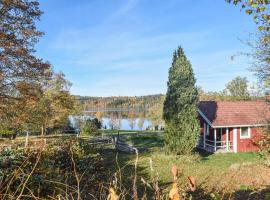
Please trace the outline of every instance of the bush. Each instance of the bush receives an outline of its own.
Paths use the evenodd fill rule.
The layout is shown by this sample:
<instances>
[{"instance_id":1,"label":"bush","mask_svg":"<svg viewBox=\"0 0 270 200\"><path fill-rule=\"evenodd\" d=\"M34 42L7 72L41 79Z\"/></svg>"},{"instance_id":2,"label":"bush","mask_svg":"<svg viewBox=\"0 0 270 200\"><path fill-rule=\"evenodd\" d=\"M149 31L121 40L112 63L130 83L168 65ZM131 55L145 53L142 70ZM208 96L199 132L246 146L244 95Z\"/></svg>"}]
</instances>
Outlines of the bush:
<instances>
[{"instance_id":1,"label":"bush","mask_svg":"<svg viewBox=\"0 0 270 200\"><path fill-rule=\"evenodd\" d=\"M101 131L100 133L99 128L101 127L101 123L96 119L90 120L92 119L89 119L85 121L82 128L82 133L83 135L87 135L96 136L101 135Z\"/></svg>"},{"instance_id":2,"label":"bush","mask_svg":"<svg viewBox=\"0 0 270 200\"><path fill-rule=\"evenodd\" d=\"M73 138L61 137L63 138L50 140L45 146L33 146L26 150L20 147L8 148L0 151L0 199L38 199L52 199L71 199L92 199L91 194L98 195L97 191L99 191L100 181L104 178L109 179L109 173L99 166L105 166L101 156L89 145L87 140L83 140L72 137ZM78 198L78 190L72 188L76 188L78 184L76 176L80 177L80 182L83 186L79 191L81 198ZM19 196L22 191L22 197ZM34 173L30 174L33 169ZM41 143L43 140L39 140Z\"/></svg>"},{"instance_id":3,"label":"bush","mask_svg":"<svg viewBox=\"0 0 270 200\"><path fill-rule=\"evenodd\" d=\"M100 121L96 118L95 117L92 121L95 125L97 128L97 129L101 129L102 128L102 124L101 121Z\"/></svg>"}]
</instances>

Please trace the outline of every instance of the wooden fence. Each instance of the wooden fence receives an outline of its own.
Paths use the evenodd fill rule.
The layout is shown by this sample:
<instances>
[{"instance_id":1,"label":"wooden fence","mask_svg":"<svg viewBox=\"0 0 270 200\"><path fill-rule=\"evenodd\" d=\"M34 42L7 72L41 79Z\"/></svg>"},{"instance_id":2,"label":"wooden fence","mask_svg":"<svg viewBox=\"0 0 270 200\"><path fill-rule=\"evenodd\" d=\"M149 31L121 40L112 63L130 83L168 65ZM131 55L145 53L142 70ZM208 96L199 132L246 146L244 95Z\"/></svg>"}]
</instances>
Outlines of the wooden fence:
<instances>
[{"instance_id":1,"label":"wooden fence","mask_svg":"<svg viewBox=\"0 0 270 200\"><path fill-rule=\"evenodd\" d=\"M99 145L101 144L106 145L110 144L113 145L116 150L123 152L132 153L136 153L137 150L138 149L130 145L125 143L122 138L118 135L119 136L106 136L96 137L90 138L89 144L94 145Z\"/></svg>"}]
</instances>

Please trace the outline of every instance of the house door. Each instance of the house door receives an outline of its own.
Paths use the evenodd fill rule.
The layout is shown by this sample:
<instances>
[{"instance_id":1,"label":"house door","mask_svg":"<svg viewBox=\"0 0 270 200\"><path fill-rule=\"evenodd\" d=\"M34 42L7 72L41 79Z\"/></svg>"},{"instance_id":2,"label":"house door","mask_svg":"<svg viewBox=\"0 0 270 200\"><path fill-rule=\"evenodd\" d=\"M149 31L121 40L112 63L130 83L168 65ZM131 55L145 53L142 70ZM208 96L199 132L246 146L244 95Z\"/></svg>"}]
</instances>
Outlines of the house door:
<instances>
[{"instance_id":1,"label":"house door","mask_svg":"<svg viewBox=\"0 0 270 200\"><path fill-rule=\"evenodd\" d=\"M234 128L233 131L233 150L236 154L237 152L237 128Z\"/></svg>"}]
</instances>

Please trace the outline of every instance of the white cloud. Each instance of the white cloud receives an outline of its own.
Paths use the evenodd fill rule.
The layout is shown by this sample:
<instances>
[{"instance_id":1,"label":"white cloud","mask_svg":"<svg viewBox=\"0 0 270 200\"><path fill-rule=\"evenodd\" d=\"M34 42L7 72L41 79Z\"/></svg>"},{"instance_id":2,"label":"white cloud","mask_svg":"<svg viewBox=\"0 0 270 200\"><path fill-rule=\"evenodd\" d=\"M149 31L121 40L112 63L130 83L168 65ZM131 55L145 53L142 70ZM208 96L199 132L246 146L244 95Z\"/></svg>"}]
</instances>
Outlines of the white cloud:
<instances>
[{"instance_id":1,"label":"white cloud","mask_svg":"<svg viewBox=\"0 0 270 200\"><path fill-rule=\"evenodd\" d=\"M128 12L131 12L134 7L138 4L139 0L125 0L125 3L116 11L115 16L122 17L128 14L130 13Z\"/></svg>"}]
</instances>

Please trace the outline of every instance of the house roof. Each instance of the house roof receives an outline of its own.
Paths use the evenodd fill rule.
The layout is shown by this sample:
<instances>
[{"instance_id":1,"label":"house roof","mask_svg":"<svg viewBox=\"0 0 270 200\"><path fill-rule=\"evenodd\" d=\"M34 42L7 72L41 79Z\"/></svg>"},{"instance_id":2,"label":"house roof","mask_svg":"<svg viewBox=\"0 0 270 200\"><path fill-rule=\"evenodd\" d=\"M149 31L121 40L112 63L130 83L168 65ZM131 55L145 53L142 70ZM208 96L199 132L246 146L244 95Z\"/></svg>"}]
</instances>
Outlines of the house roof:
<instances>
[{"instance_id":1,"label":"house roof","mask_svg":"<svg viewBox=\"0 0 270 200\"><path fill-rule=\"evenodd\" d=\"M258 126L267 124L267 119L270 119L270 107L265 103L267 102L260 100L262 101L201 101L199 104L199 112L202 117L213 127L223 127L244 126Z\"/></svg>"}]
</instances>

